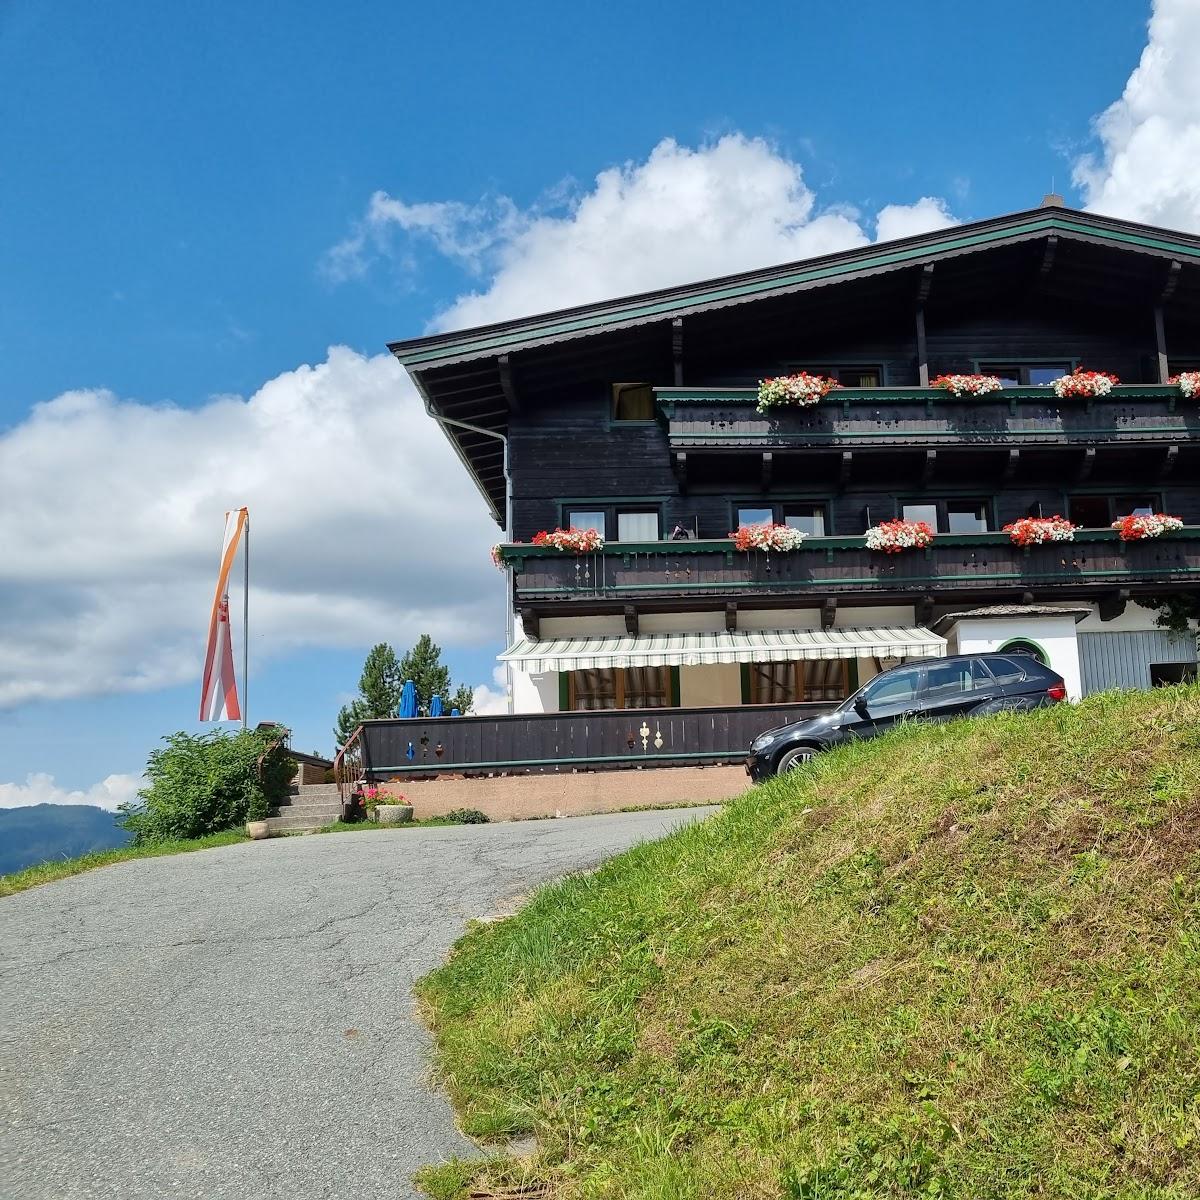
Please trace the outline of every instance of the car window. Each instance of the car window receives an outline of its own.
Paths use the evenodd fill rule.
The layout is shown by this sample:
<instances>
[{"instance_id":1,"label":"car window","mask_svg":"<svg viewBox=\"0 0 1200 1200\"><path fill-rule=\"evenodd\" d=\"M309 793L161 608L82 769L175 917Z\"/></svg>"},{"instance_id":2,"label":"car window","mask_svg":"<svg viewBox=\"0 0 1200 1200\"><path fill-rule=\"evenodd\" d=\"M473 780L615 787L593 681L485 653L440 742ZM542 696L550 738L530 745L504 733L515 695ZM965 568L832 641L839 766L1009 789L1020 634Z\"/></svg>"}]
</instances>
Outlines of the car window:
<instances>
[{"instance_id":1,"label":"car window","mask_svg":"<svg viewBox=\"0 0 1200 1200\"><path fill-rule=\"evenodd\" d=\"M952 696L973 690L975 684L971 660L955 660L948 662L932 665L928 669L924 694L933 699Z\"/></svg>"},{"instance_id":2,"label":"car window","mask_svg":"<svg viewBox=\"0 0 1200 1200\"><path fill-rule=\"evenodd\" d=\"M868 685L863 699L870 706L897 704L910 700L914 697L919 676L919 668L891 673Z\"/></svg>"},{"instance_id":3,"label":"car window","mask_svg":"<svg viewBox=\"0 0 1200 1200\"><path fill-rule=\"evenodd\" d=\"M1000 684L1006 684L1018 682L1024 679L1026 675L1025 669L1017 662L1010 658L1004 657L987 657L986 662L996 682Z\"/></svg>"}]
</instances>

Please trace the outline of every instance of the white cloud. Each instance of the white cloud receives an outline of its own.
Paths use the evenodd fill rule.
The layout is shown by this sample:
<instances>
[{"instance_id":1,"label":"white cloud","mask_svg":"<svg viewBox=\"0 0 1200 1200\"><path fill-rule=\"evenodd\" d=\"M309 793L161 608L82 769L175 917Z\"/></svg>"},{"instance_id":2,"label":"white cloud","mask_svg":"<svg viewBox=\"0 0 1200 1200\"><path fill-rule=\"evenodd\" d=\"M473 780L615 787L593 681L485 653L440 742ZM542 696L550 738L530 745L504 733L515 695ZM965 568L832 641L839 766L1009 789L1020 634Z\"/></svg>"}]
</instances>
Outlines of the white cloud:
<instances>
[{"instance_id":1,"label":"white cloud","mask_svg":"<svg viewBox=\"0 0 1200 1200\"><path fill-rule=\"evenodd\" d=\"M483 684L475 687L473 692L472 715L506 715L508 711L508 683L506 670L503 664L493 669L493 687Z\"/></svg>"},{"instance_id":2,"label":"white cloud","mask_svg":"<svg viewBox=\"0 0 1200 1200\"><path fill-rule=\"evenodd\" d=\"M959 224L958 219L951 214L945 201L934 197L922 197L911 205L890 204L881 209L876 219L877 241L890 241L950 227Z\"/></svg>"},{"instance_id":3,"label":"white cloud","mask_svg":"<svg viewBox=\"0 0 1200 1200\"><path fill-rule=\"evenodd\" d=\"M34 700L152 689L197 678L225 509L246 503L251 510L251 660L305 646L356 646L384 639L405 644L426 630L440 641L462 644L498 638L503 588L488 559L495 531L485 507L438 428L425 414L413 387L390 355L369 358L335 346L325 362L281 374L247 400L225 397L193 409L131 403L104 392L70 392L36 408L25 421L0 436L0 592L0 708Z\"/></svg>"},{"instance_id":4,"label":"white cloud","mask_svg":"<svg viewBox=\"0 0 1200 1200\"><path fill-rule=\"evenodd\" d=\"M763 140L735 133L695 150L665 138L643 162L630 162L601 171L589 192L564 189L524 211L502 196L468 206L451 202L411 205L377 192L351 236L328 253L324 266L330 278L343 279L365 273L380 256L411 265L414 246L424 244L471 271L490 275L486 285L459 298L432 322L436 329L459 328L780 263L867 244L871 240L855 209L839 206L821 208L799 165ZM955 223L943 200L925 197L910 205L889 205L878 214L879 238L905 236Z\"/></svg>"},{"instance_id":5,"label":"white cloud","mask_svg":"<svg viewBox=\"0 0 1200 1200\"><path fill-rule=\"evenodd\" d=\"M1200 54L1200 4L1195 0L1155 0L1147 44L1120 97L1093 122L1103 151L1081 157L1075 162L1073 180L1083 190L1087 208L1103 214L1200 233Z\"/></svg>"},{"instance_id":6,"label":"white cloud","mask_svg":"<svg viewBox=\"0 0 1200 1200\"><path fill-rule=\"evenodd\" d=\"M17 808L44 804L96 806L114 813L122 803L134 800L144 781L142 777L129 774L113 774L86 790L68 790L56 785L54 776L44 773L30 773L24 784L0 783L0 808Z\"/></svg>"}]
</instances>

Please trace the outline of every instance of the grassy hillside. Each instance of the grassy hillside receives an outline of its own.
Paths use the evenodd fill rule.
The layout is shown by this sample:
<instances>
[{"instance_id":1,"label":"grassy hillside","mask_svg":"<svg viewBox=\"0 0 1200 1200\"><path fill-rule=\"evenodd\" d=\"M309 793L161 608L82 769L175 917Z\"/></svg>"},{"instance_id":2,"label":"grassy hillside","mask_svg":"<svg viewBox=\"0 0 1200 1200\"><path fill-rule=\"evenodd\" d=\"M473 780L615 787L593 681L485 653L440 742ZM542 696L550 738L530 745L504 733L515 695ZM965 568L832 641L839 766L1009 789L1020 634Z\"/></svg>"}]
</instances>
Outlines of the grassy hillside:
<instances>
[{"instance_id":1,"label":"grassy hillside","mask_svg":"<svg viewBox=\"0 0 1200 1200\"><path fill-rule=\"evenodd\" d=\"M750 792L716 817L540 893L515 919L469 932L450 962L421 985L443 1072L468 1133L491 1140L535 1133L541 1150L529 1159L438 1166L421 1180L435 1196L541 1181L557 1197L786 1197L795 1200L858 1200L869 1197L1194 1199L1200 1187L1200 689L1100 696L1037 714L906 730L823 757L809 770Z\"/></svg>"}]
</instances>

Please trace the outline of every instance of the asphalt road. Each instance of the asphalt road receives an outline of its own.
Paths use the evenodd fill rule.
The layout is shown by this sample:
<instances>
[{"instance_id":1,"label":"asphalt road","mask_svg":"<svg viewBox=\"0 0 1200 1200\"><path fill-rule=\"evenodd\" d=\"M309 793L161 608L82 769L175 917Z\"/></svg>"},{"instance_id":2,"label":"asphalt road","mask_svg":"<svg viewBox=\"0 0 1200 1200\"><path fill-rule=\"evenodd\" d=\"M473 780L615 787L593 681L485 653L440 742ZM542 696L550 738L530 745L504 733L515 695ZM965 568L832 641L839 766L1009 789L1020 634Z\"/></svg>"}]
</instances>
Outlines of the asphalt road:
<instances>
[{"instance_id":1,"label":"asphalt road","mask_svg":"<svg viewBox=\"0 0 1200 1200\"><path fill-rule=\"evenodd\" d=\"M0 1192L4 1200L173 1197L372 1200L416 1196L409 1179L419 1165L474 1149L455 1128L448 1104L428 1080L429 1038L414 1017L411 983L442 961L468 919L510 910L529 889L714 810L698 809L505 824L289 838L116 865L0 900Z\"/></svg>"}]
</instances>

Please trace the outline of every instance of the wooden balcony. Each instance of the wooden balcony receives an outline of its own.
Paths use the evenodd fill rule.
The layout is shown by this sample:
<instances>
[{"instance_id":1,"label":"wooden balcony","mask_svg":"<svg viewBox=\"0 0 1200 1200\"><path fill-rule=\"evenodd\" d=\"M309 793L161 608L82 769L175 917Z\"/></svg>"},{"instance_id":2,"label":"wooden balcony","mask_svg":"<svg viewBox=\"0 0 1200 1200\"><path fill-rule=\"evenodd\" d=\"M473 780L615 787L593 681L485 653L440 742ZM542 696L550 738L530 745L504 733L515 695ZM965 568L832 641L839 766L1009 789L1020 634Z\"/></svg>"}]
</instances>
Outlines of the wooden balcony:
<instances>
[{"instance_id":1,"label":"wooden balcony","mask_svg":"<svg viewBox=\"0 0 1200 1200\"><path fill-rule=\"evenodd\" d=\"M1200 441L1200 404L1184 399L1176 386L1133 385L1116 387L1108 397L1059 399L1046 387L1010 388L981 398L955 398L944 390L925 388L846 389L835 391L817 405L805 408L782 406L758 413L756 389L656 388L657 406L673 451L838 449L843 450L907 447L995 447L1115 445L1172 445Z\"/></svg>"},{"instance_id":2,"label":"wooden balcony","mask_svg":"<svg viewBox=\"0 0 1200 1200\"><path fill-rule=\"evenodd\" d=\"M1035 591L1040 596L1086 597L1120 589L1167 591L1200 587L1200 526L1191 526L1162 538L1126 543L1110 530L1077 531L1076 541L1023 548L1012 544L1006 533L939 535L931 547L892 555L866 549L862 537L810 538L796 551L784 553L738 552L728 540L608 544L601 552L580 556L528 545L508 545L502 551L513 570L515 605L540 607L549 601L643 603L713 597L750 600L759 597L784 597L799 604L819 605L827 597L890 599L929 595Z\"/></svg>"},{"instance_id":3,"label":"wooden balcony","mask_svg":"<svg viewBox=\"0 0 1200 1200\"><path fill-rule=\"evenodd\" d=\"M445 774L545 773L738 762L744 759L752 740L765 730L831 710L832 704L748 705L735 707L635 709L519 715L368 721L361 728L361 770L366 778L377 781L394 777L427 777Z\"/></svg>"}]
</instances>

